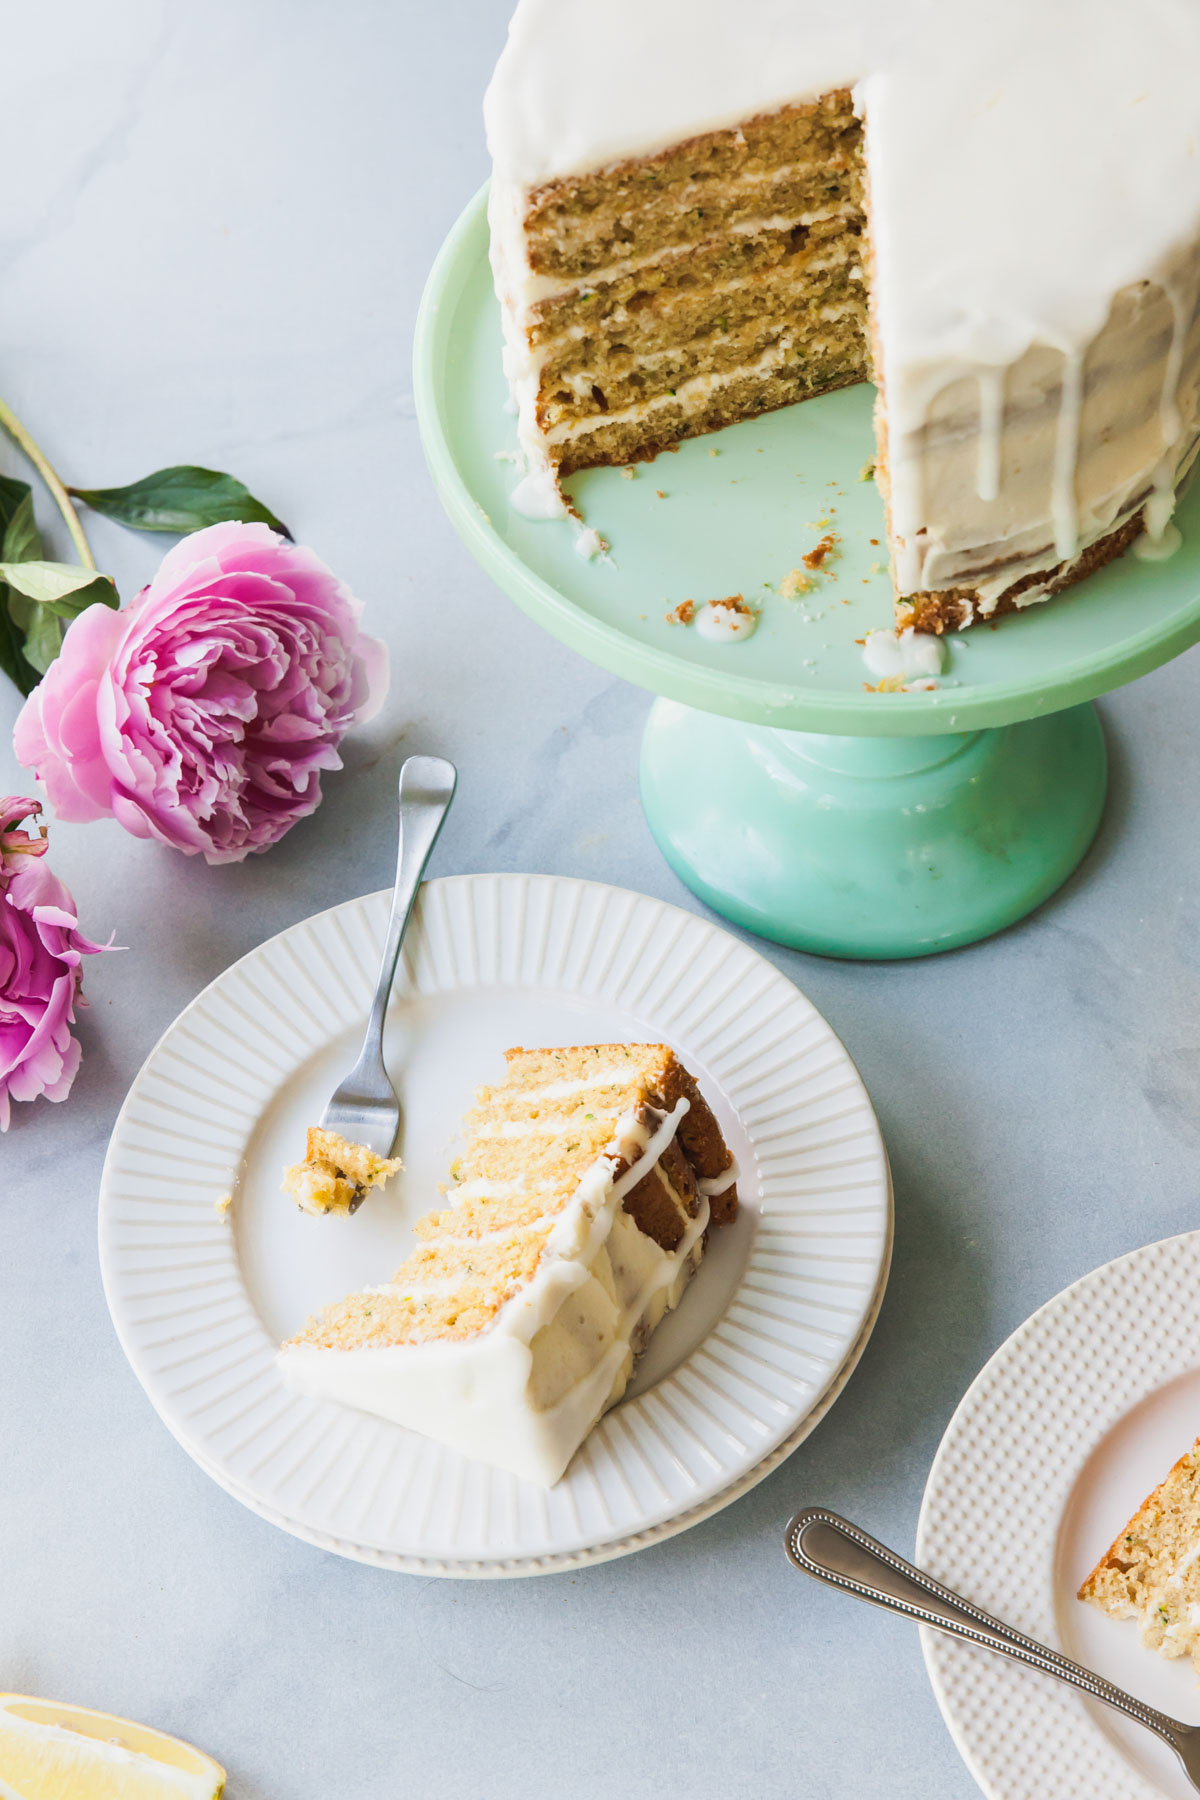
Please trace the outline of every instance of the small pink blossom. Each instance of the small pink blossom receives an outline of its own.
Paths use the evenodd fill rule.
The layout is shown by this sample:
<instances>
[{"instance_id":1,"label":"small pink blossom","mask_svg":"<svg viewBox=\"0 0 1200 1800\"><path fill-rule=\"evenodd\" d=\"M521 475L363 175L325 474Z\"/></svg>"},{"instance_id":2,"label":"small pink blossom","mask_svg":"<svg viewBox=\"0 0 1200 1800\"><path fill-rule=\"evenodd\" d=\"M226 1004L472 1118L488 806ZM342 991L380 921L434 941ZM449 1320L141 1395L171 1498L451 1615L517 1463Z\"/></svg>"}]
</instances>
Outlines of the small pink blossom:
<instances>
[{"instance_id":1,"label":"small pink blossom","mask_svg":"<svg viewBox=\"0 0 1200 1800\"><path fill-rule=\"evenodd\" d=\"M186 536L168 553L150 584L119 612L97 603L68 627L60 654L21 710L14 733L15 754L43 780L58 817L74 822L113 815L129 831L223 864L267 848L321 802L320 771L341 767L338 746L348 726L375 713L388 688L384 645L358 631L362 606L310 549L290 543L262 524L223 523Z\"/></svg>"},{"instance_id":2,"label":"small pink blossom","mask_svg":"<svg viewBox=\"0 0 1200 1800\"><path fill-rule=\"evenodd\" d=\"M16 828L41 812L38 801L13 796L0 799L0 1132L9 1128L11 1100L28 1101L42 1095L54 1102L66 1098L79 1065L80 1045L70 1032L76 1000L81 1002L81 958L108 948L89 941L79 933L75 905L66 887L51 874L43 859L47 847L45 827L34 837Z\"/></svg>"}]
</instances>

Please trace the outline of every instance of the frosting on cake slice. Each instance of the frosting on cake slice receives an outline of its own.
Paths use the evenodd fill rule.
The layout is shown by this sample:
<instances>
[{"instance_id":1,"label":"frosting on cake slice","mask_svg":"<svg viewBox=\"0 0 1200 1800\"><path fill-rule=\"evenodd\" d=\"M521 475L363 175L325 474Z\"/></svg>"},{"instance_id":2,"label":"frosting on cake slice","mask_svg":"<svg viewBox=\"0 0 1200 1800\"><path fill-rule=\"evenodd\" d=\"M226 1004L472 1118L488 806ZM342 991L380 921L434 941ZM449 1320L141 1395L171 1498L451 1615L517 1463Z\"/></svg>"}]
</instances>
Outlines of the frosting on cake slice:
<instances>
[{"instance_id":1,"label":"frosting on cake slice","mask_svg":"<svg viewBox=\"0 0 1200 1800\"><path fill-rule=\"evenodd\" d=\"M1138 1620L1143 1644L1168 1659L1191 1655L1193 1665L1200 1673L1200 1437L1131 1518L1079 1590L1078 1598L1092 1603L1114 1618Z\"/></svg>"},{"instance_id":2,"label":"frosting on cake slice","mask_svg":"<svg viewBox=\"0 0 1200 1800\"><path fill-rule=\"evenodd\" d=\"M507 1052L507 1076L497 1087L480 1089L465 1122L465 1149L452 1169L451 1205L425 1215L416 1226L417 1246L387 1284L348 1296L325 1310L280 1351L280 1366L293 1388L373 1411L472 1456L547 1486L558 1480L591 1426L625 1391L636 1357L701 1260L708 1229L737 1215L736 1170L716 1120L692 1077L665 1045L610 1044Z\"/></svg>"}]
</instances>

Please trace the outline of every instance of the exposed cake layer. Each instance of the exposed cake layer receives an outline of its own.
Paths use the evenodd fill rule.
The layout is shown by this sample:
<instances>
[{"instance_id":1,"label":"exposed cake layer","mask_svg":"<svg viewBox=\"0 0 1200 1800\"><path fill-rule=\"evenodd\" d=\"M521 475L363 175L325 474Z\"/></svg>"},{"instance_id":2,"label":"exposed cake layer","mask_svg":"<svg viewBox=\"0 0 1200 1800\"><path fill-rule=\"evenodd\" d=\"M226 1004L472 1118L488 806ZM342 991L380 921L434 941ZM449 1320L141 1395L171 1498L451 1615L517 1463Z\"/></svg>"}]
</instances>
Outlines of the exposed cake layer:
<instances>
[{"instance_id":1,"label":"exposed cake layer","mask_svg":"<svg viewBox=\"0 0 1200 1800\"><path fill-rule=\"evenodd\" d=\"M1114 1618L1137 1620L1144 1645L1171 1659L1189 1654L1200 1673L1200 1443L1199 1439L1130 1520L1079 1590L1079 1598L1094 1604Z\"/></svg>"},{"instance_id":2,"label":"exposed cake layer","mask_svg":"<svg viewBox=\"0 0 1200 1800\"><path fill-rule=\"evenodd\" d=\"M595 289L551 329L542 324L532 332L539 372L535 416L545 444L560 461L562 472L610 459L613 442L662 445L706 428L714 406L745 405L756 383L761 390L758 411L866 376L865 297L857 222L829 219L813 230L793 227L688 254L612 285Z\"/></svg>"},{"instance_id":3,"label":"exposed cake layer","mask_svg":"<svg viewBox=\"0 0 1200 1800\"><path fill-rule=\"evenodd\" d=\"M566 282L585 279L606 266L704 240L764 218L795 218L843 199L859 199L861 126L845 90L747 122L733 129L703 134L657 155L546 184L528 197L523 222L531 272Z\"/></svg>"},{"instance_id":4,"label":"exposed cake layer","mask_svg":"<svg viewBox=\"0 0 1200 1800\"><path fill-rule=\"evenodd\" d=\"M852 271L861 275L860 215L855 208L842 208L820 216L772 224L671 251L552 295L530 306L528 338L545 371L570 368L570 357L623 348L637 354L677 344L682 337L728 327L731 300L745 295L745 312L764 315L792 291L799 276L825 275L827 290L833 293Z\"/></svg>"},{"instance_id":5,"label":"exposed cake layer","mask_svg":"<svg viewBox=\"0 0 1200 1800\"><path fill-rule=\"evenodd\" d=\"M735 1169L720 1130L691 1077L664 1046L604 1045L571 1050L510 1052L507 1081L481 1092L466 1122L466 1146L454 1169L453 1204L427 1215L417 1226L418 1246L388 1284L350 1296L327 1309L281 1352L281 1366L295 1387L365 1407L534 1480L554 1482L598 1414L623 1393L636 1353L699 1262L710 1220L731 1218L736 1209Z\"/></svg>"},{"instance_id":6,"label":"exposed cake layer","mask_svg":"<svg viewBox=\"0 0 1200 1800\"><path fill-rule=\"evenodd\" d=\"M569 443L578 431L606 415L621 413L656 395L675 395L696 376L727 375L759 367L765 354L786 344L799 374L805 372L805 362L819 360L826 370L832 365L860 380L865 372L862 320L865 310L862 289L844 270L814 283L803 303L788 307L790 283L786 278L745 293L710 292L695 310L707 316L650 337L617 328L610 344L589 333L556 346L544 363L538 406L538 418L551 444ZM842 341L846 321L858 329L848 344Z\"/></svg>"},{"instance_id":7,"label":"exposed cake layer","mask_svg":"<svg viewBox=\"0 0 1200 1800\"><path fill-rule=\"evenodd\" d=\"M649 457L687 437L861 378L867 371L862 253L861 132L845 90L733 129L702 135L654 158L557 183L527 197L493 190L493 259L505 314L506 362L520 414L520 435L529 470L557 477L587 466Z\"/></svg>"}]
</instances>

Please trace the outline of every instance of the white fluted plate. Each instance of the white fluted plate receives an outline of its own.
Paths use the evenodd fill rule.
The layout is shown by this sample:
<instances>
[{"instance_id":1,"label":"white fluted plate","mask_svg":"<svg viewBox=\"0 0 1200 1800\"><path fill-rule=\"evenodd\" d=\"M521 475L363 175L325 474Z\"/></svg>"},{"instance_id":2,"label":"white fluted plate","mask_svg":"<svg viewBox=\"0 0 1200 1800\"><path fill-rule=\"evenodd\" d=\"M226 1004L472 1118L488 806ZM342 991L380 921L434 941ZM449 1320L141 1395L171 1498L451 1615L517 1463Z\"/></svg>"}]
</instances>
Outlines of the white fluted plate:
<instances>
[{"instance_id":1,"label":"white fluted plate","mask_svg":"<svg viewBox=\"0 0 1200 1800\"><path fill-rule=\"evenodd\" d=\"M1074 1596L1129 1517L1200 1433L1200 1230L1142 1248L1087 1275L1043 1306L1003 1344L972 1384L949 1424L927 1482L918 1531L916 1562L965 1597L1177 1719L1200 1725L1200 1689L1188 1658L1168 1662L1142 1648L1135 1623L1109 1619ZM924 1654L938 1703L969 1769L990 1800L1194 1800L1194 1792L1169 1749L1146 1731L1064 1685L922 1627Z\"/></svg>"},{"instance_id":2,"label":"white fluted plate","mask_svg":"<svg viewBox=\"0 0 1200 1800\"><path fill-rule=\"evenodd\" d=\"M165 1034L134 1083L112 1135L100 1199L100 1251L106 1294L122 1345L160 1415L187 1451L235 1497L289 1531L337 1552L408 1572L485 1576L538 1573L624 1554L706 1517L760 1479L823 1417L857 1360L878 1310L891 1248L891 1199L886 1156L869 1100L853 1064L825 1021L774 966L719 927L655 900L599 884L536 876L480 874L426 883L410 928L387 1022L387 1061L404 1106L404 1173L351 1218L309 1219L280 1193L280 1176L355 1054L376 972L389 895L379 892L303 922L257 948L209 986ZM700 1080L743 1171L738 1223L711 1235L708 1255L679 1308L657 1331L627 1396L593 1431L561 1482L547 1492L352 1408L291 1394L275 1367L276 1344L343 1292L386 1279L408 1252L414 1220L436 1203L474 1087L499 1075L506 1046L625 1040L669 1041Z\"/></svg>"}]
</instances>

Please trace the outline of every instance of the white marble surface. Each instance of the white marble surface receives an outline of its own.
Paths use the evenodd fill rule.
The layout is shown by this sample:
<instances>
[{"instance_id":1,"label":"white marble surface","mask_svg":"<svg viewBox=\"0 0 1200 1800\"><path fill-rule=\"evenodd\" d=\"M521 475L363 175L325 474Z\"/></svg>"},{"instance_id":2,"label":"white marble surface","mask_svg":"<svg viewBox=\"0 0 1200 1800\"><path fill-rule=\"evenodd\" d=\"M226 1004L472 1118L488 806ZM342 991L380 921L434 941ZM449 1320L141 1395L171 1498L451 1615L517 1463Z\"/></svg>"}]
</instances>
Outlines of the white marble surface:
<instances>
[{"instance_id":1,"label":"white marble surface","mask_svg":"<svg viewBox=\"0 0 1200 1800\"><path fill-rule=\"evenodd\" d=\"M164 0L60 1L6 18L0 231L0 387L72 480L116 484L176 459L239 473L353 584L393 648L393 694L381 719L355 739L319 813L270 855L214 871L104 825L54 829L53 863L76 892L86 928L130 947L89 967L83 1069L67 1105L22 1107L0 1153L0 1683L122 1711L193 1737L229 1765L231 1800L511 1800L570 1792L581 1800L772 1798L962 1800L975 1791L939 1718L911 1629L801 1581L784 1564L780 1531L796 1504L825 1501L909 1551L925 1473L949 1413L987 1355L1033 1307L1094 1264L1200 1221L1200 844L1192 837L1200 775L1197 653L1106 702L1114 791L1098 848L1062 896L999 941L927 963L855 967L771 952L835 1024L870 1084L892 1152L897 1186L896 1264L879 1328L847 1393L811 1440L755 1492L711 1522L645 1554L570 1577L471 1586L386 1575L307 1548L242 1510L195 1467L159 1424L119 1351L100 1292L93 1215L104 1144L124 1091L159 1032L206 981L270 932L391 876L394 772L411 749L448 753L461 767L460 794L435 869L534 869L595 876L696 906L660 860L638 812L634 765L648 696L598 672L538 632L476 570L440 513L422 462L411 401L408 348L423 276L448 226L486 171L477 102L503 32L508 1L220 0L189 10ZM95 523L96 550L128 594L152 570L161 546ZM26 788L4 751L0 788Z\"/></svg>"}]
</instances>

